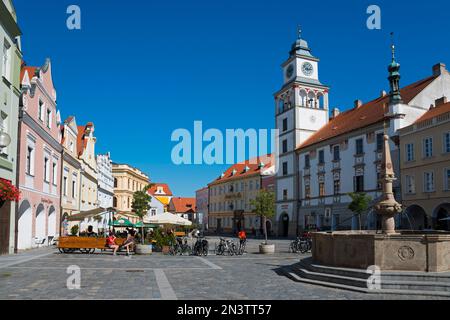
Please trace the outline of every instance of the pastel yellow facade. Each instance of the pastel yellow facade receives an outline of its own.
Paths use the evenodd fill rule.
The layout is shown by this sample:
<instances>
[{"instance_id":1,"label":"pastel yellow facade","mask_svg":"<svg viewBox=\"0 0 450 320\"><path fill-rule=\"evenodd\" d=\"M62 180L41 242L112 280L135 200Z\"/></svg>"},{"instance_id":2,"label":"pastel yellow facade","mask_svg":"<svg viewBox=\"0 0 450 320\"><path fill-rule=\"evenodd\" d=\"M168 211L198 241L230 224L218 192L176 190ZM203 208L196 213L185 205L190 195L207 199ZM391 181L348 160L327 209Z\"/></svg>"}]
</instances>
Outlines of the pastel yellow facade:
<instances>
[{"instance_id":1,"label":"pastel yellow facade","mask_svg":"<svg viewBox=\"0 0 450 320\"><path fill-rule=\"evenodd\" d=\"M442 230L449 230L450 222L446 220L450 215L450 107L447 103L448 112L439 112L440 106L436 106L434 112L436 116L426 118L400 130L402 196L405 213L402 223L403 228L422 229L430 228Z\"/></svg>"},{"instance_id":2,"label":"pastel yellow facade","mask_svg":"<svg viewBox=\"0 0 450 320\"><path fill-rule=\"evenodd\" d=\"M119 216L121 215L128 219L134 224L138 221L136 216L132 212L133 193L136 191L143 190L149 183L149 177L144 173L138 169L126 164L117 164L113 163L112 169L114 180L114 192L113 207L119 212Z\"/></svg>"}]
</instances>

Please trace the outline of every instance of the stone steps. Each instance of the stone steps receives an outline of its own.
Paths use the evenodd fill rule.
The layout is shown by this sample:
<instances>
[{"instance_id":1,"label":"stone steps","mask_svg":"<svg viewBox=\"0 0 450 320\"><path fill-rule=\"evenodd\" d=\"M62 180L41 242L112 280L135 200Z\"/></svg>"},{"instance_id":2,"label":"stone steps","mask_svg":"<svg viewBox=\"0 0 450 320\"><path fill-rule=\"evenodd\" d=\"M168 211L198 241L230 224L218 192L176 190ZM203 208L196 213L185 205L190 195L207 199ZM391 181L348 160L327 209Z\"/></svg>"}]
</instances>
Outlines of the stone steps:
<instances>
[{"instance_id":1,"label":"stone steps","mask_svg":"<svg viewBox=\"0 0 450 320\"><path fill-rule=\"evenodd\" d=\"M381 289L368 289L367 280L371 275L364 270L344 268L338 268L312 264L310 257L296 264L284 268L283 271L288 277L295 281L324 286L366 293L418 295L431 296L450 297L450 273L429 273L413 272L391 271L381 273L380 283Z\"/></svg>"}]
</instances>

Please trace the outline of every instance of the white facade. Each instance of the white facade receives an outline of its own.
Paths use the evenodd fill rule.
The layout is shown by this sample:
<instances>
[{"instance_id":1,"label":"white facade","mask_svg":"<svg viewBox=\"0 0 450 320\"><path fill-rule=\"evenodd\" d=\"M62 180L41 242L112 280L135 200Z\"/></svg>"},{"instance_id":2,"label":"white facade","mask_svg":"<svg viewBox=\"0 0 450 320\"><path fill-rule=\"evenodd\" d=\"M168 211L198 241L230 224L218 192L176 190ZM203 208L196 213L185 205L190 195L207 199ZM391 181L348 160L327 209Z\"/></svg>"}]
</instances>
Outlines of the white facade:
<instances>
[{"instance_id":1,"label":"white facade","mask_svg":"<svg viewBox=\"0 0 450 320\"><path fill-rule=\"evenodd\" d=\"M100 207L105 208L113 208L114 186L114 178L112 172L112 161L109 153L102 155L103 154L97 155L97 168L98 198L98 202Z\"/></svg>"},{"instance_id":2,"label":"white facade","mask_svg":"<svg viewBox=\"0 0 450 320\"><path fill-rule=\"evenodd\" d=\"M147 214L147 218L149 218L156 215L161 214L165 212L164 205L161 201L159 201L156 197L152 196L151 198L150 207Z\"/></svg>"},{"instance_id":3,"label":"white facade","mask_svg":"<svg viewBox=\"0 0 450 320\"><path fill-rule=\"evenodd\" d=\"M278 236L287 236L297 233L297 217L299 193L298 158L295 152L296 148L320 128L328 122L328 87L320 83L318 69L319 59L311 55L307 42L299 38L293 45L288 60L282 65L284 77L284 83L281 89L275 95L275 111L276 117L275 124L280 133L277 138L279 158L277 162L276 185L276 213L274 231Z\"/></svg>"},{"instance_id":4,"label":"white facade","mask_svg":"<svg viewBox=\"0 0 450 320\"><path fill-rule=\"evenodd\" d=\"M299 200L302 204L299 213L299 222L302 228L308 225L313 224L322 229L351 228L359 228L357 220L348 209L348 205L351 200L347 193L360 191L369 195L374 200L381 196L381 190L378 184L378 174L381 170L380 165L382 150L377 140L381 138L385 129L391 138L390 144L396 176L400 177L398 157L400 152L398 148L398 130L413 123L429 109L430 105L434 104L436 99L450 96L450 76L443 65L437 65L433 67L433 78L428 85L414 93L416 95L407 103L391 103L387 109L389 115L395 116L384 125L382 122L359 128L349 133L335 136L324 141L315 143L298 151L298 169L301 179L299 186L301 192ZM373 229L377 227L376 216L373 212L369 212L367 218L363 217L361 228ZM401 200L400 183L398 179L394 185L394 191L397 201ZM357 151L357 140L362 141L362 153ZM324 157L323 164L319 163L319 151L323 151ZM334 159L334 147L340 148L338 158ZM309 156L310 166L305 165L305 156ZM357 184L362 183L362 188L358 190ZM355 108L362 107L357 104Z\"/></svg>"}]
</instances>

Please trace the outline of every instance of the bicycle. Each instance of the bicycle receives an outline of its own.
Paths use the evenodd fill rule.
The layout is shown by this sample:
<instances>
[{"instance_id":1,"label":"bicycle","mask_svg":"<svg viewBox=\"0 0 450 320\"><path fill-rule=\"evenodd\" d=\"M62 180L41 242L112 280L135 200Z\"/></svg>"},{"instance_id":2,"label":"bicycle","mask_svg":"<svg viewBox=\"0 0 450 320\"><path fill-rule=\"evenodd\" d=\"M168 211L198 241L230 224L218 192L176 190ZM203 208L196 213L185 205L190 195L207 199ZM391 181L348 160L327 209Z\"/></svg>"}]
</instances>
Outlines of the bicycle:
<instances>
[{"instance_id":1,"label":"bicycle","mask_svg":"<svg viewBox=\"0 0 450 320\"><path fill-rule=\"evenodd\" d=\"M239 247L236 254L239 255L243 255L245 251L247 240L248 239L243 239L242 242L240 240Z\"/></svg>"},{"instance_id":2,"label":"bicycle","mask_svg":"<svg viewBox=\"0 0 450 320\"><path fill-rule=\"evenodd\" d=\"M308 252L312 250L312 239L310 238L303 238L300 243L300 252L303 254Z\"/></svg>"},{"instance_id":3,"label":"bicycle","mask_svg":"<svg viewBox=\"0 0 450 320\"><path fill-rule=\"evenodd\" d=\"M193 247L192 252L193 255L202 256L200 255L206 256L208 255L209 245L207 240L203 237L199 237Z\"/></svg>"},{"instance_id":4,"label":"bicycle","mask_svg":"<svg viewBox=\"0 0 450 320\"><path fill-rule=\"evenodd\" d=\"M291 241L289 248L289 252L292 253L299 253L300 251L300 247L302 239L298 237L297 236L296 240Z\"/></svg>"},{"instance_id":5,"label":"bicycle","mask_svg":"<svg viewBox=\"0 0 450 320\"><path fill-rule=\"evenodd\" d=\"M216 251L216 255L225 255L226 252L229 256L232 256L236 254L237 252L237 248L235 243L230 240L222 238L220 238L220 241L218 246L216 246L215 253Z\"/></svg>"}]
</instances>

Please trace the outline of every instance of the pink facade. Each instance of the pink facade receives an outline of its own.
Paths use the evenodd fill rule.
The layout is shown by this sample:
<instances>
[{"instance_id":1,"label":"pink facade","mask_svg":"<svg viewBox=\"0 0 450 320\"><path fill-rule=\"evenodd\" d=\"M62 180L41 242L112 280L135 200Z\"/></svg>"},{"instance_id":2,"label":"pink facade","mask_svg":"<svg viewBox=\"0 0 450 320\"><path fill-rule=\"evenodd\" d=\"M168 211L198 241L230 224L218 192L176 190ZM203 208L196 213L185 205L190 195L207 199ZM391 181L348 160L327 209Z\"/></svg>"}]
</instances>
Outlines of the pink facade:
<instances>
[{"instance_id":1,"label":"pink facade","mask_svg":"<svg viewBox=\"0 0 450 320\"><path fill-rule=\"evenodd\" d=\"M21 73L21 110L19 118L19 137L20 141L19 160L19 187L22 194L18 212L18 223L17 246L19 250L35 247L38 243L46 245L51 238L59 235L60 213L60 189L62 157L62 148L60 144L59 119L56 103L56 92L53 85L50 60L47 60L44 66L37 68L24 66Z\"/></svg>"}]
</instances>

